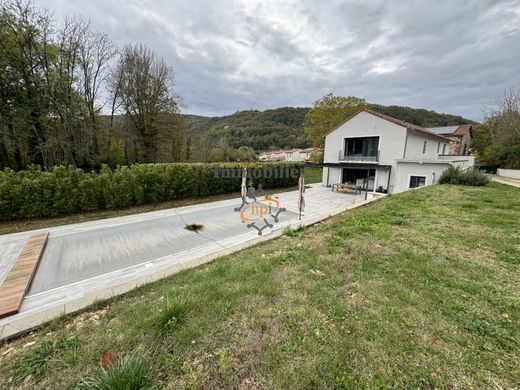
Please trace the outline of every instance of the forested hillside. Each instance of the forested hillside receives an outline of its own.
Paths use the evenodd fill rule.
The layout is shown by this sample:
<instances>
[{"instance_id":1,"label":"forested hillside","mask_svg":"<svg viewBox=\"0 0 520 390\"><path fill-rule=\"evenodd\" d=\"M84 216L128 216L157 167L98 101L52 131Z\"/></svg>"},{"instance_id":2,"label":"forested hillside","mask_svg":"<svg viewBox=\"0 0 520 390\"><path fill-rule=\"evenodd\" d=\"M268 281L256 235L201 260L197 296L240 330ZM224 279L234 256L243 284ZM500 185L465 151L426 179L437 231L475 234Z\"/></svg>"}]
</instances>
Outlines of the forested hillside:
<instances>
[{"instance_id":1,"label":"forested hillside","mask_svg":"<svg viewBox=\"0 0 520 390\"><path fill-rule=\"evenodd\" d=\"M208 142L212 144L217 142L222 138L227 138L231 147L249 146L255 150L264 150L274 148L305 147L309 145L303 130L304 118L309 109L296 107L283 107L264 111L250 110L237 112L229 116L217 117L207 117L188 115L183 116L189 135L196 136L205 135Z\"/></svg>"},{"instance_id":2,"label":"forested hillside","mask_svg":"<svg viewBox=\"0 0 520 390\"><path fill-rule=\"evenodd\" d=\"M311 146L304 132L304 118L310 108L304 107L282 107L263 111L251 110L237 112L228 116L216 117L208 117L193 115L182 115L190 138L195 142L200 142L203 137L205 143L218 147L224 143L231 148L249 147L257 151L282 148L303 147ZM476 123L460 116L437 113L429 110L397 106L387 106L371 104L370 108L374 110L417 125L425 127L446 126L467 123Z\"/></svg>"},{"instance_id":3,"label":"forested hillside","mask_svg":"<svg viewBox=\"0 0 520 390\"><path fill-rule=\"evenodd\" d=\"M463 118L462 116L440 113L433 111L400 106L385 106L371 103L370 108L376 111L393 117L422 127L435 127L448 126L460 124L475 124L478 122Z\"/></svg>"}]
</instances>

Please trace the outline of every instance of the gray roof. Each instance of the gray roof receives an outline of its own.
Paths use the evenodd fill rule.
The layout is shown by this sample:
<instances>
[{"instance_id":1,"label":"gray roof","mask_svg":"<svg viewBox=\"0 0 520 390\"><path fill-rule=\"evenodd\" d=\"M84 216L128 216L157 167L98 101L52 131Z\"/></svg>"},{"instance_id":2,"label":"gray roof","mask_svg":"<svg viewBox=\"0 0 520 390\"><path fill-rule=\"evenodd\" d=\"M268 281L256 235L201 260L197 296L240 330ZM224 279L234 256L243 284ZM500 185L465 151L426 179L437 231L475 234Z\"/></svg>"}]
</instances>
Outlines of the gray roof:
<instances>
[{"instance_id":1,"label":"gray roof","mask_svg":"<svg viewBox=\"0 0 520 390\"><path fill-rule=\"evenodd\" d=\"M454 126L436 127L428 128L426 129L437 134L450 134L456 131L459 126L460 128L460 125L456 125Z\"/></svg>"}]
</instances>

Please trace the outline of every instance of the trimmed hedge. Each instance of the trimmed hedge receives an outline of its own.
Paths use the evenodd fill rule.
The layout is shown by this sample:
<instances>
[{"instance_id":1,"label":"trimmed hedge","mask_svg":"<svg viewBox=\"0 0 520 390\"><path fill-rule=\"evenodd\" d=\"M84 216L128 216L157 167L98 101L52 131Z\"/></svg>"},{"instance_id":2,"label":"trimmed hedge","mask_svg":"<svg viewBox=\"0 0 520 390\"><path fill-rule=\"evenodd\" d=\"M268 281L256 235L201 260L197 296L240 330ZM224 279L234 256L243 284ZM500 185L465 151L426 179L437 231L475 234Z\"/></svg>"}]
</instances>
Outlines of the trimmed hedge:
<instances>
[{"instance_id":1,"label":"trimmed hedge","mask_svg":"<svg viewBox=\"0 0 520 390\"><path fill-rule=\"evenodd\" d=\"M163 164L139 164L118 167L114 170L104 165L99 173L88 173L73 167L55 167L50 171L42 171L39 167L17 172L7 169L0 171L0 220L8 220L38 217L47 217L101 209L115 209L151 203L236 192L240 191L241 181L241 171L245 166L248 170L248 184L256 187L260 184L265 188L289 187L297 185L299 170L303 168L302 163L252 163L248 164L232 163L209 164L199 163L167 163Z\"/></svg>"}]
</instances>

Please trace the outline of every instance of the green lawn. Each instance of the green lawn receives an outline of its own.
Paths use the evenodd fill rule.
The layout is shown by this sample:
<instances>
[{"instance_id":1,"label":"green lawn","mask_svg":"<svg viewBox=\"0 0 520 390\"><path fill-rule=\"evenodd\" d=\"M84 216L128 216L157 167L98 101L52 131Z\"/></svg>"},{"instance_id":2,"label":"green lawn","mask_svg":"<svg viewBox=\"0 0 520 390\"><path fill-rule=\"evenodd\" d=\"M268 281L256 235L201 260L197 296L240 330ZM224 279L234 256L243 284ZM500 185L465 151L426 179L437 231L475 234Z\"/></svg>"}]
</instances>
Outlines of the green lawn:
<instances>
[{"instance_id":1,"label":"green lawn","mask_svg":"<svg viewBox=\"0 0 520 390\"><path fill-rule=\"evenodd\" d=\"M305 167L304 172L305 184L309 184L321 182L322 180L322 168L314 168Z\"/></svg>"},{"instance_id":2,"label":"green lawn","mask_svg":"<svg viewBox=\"0 0 520 390\"><path fill-rule=\"evenodd\" d=\"M107 371L112 382L141 377L143 386L150 383L162 388L306 388L367 388L512 389L520 383L519 351L520 347L520 189L494 183L485 188L438 185L390 197L342 214L303 231L289 231L285 236L219 259L201 267L185 271L98 305L75 316L68 316L44 326L39 331L0 347L0 388L55 389L75 387L82 376L102 376L99 357L103 351L113 352L117 358L130 357L121 367Z\"/></svg>"}]
</instances>

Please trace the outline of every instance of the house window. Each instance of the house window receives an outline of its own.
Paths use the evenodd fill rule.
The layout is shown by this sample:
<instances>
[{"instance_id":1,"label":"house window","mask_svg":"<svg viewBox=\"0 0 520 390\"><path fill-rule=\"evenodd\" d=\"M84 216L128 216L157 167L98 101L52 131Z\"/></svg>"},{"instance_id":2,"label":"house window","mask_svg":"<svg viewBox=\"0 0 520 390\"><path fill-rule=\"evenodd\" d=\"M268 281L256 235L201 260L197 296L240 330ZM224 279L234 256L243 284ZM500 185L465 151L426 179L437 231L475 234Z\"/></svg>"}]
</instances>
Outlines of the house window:
<instances>
[{"instance_id":1,"label":"house window","mask_svg":"<svg viewBox=\"0 0 520 390\"><path fill-rule=\"evenodd\" d=\"M346 138L344 142L344 156L354 157L358 157L377 156L378 152L379 141L379 137L359 137L355 138Z\"/></svg>"},{"instance_id":2,"label":"house window","mask_svg":"<svg viewBox=\"0 0 520 390\"><path fill-rule=\"evenodd\" d=\"M422 153L424 154L426 153L427 141L424 141L423 145L423 149Z\"/></svg>"},{"instance_id":3,"label":"house window","mask_svg":"<svg viewBox=\"0 0 520 390\"><path fill-rule=\"evenodd\" d=\"M443 148L442 155L446 155L446 144L443 144Z\"/></svg>"},{"instance_id":4,"label":"house window","mask_svg":"<svg viewBox=\"0 0 520 390\"><path fill-rule=\"evenodd\" d=\"M411 175L410 180L409 188L414 188L421 187L425 186L426 182L426 177L424 176L412 176Z\"/></svg>"},{"instance_id":5,"label":"house window","mask_svg":"<svg viewBox=\"0 0 520 390\"><path fill-rule=\"evenodd\" d=\"M374 191L375 187L375 183L376 169L366 169L346 168L342 168L342 183L344 183L355 186L360 189L371 191Z\"/></svg>"}]
</instances>

